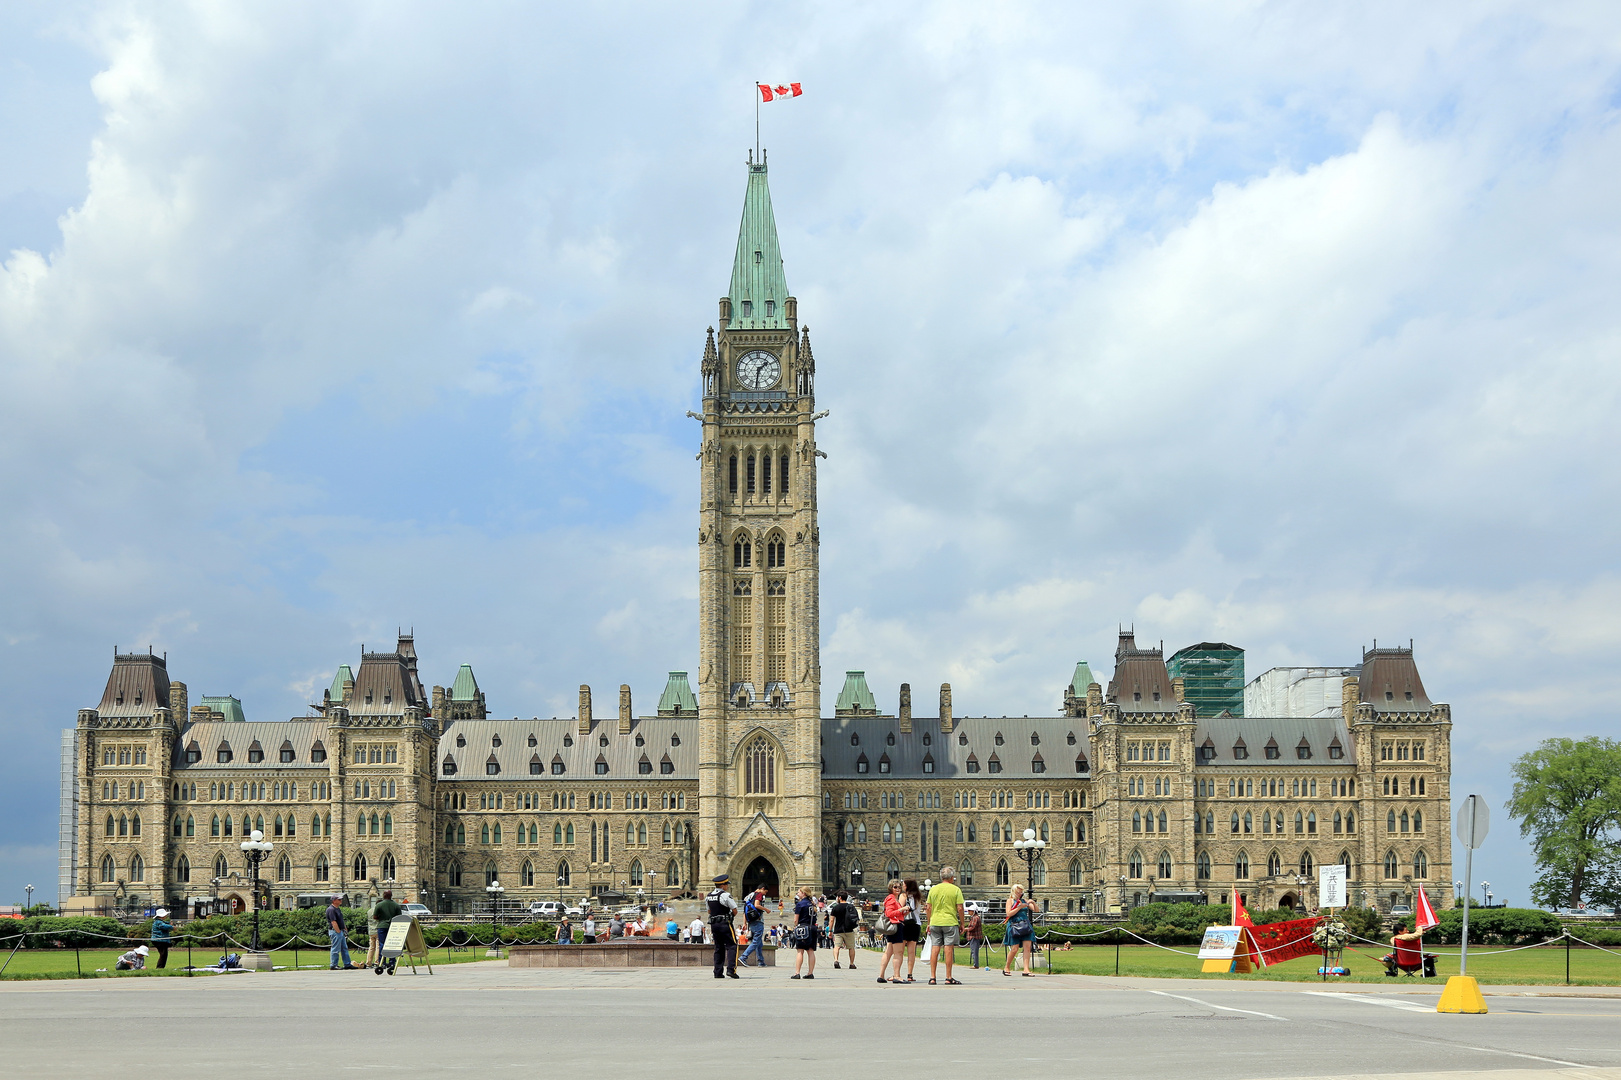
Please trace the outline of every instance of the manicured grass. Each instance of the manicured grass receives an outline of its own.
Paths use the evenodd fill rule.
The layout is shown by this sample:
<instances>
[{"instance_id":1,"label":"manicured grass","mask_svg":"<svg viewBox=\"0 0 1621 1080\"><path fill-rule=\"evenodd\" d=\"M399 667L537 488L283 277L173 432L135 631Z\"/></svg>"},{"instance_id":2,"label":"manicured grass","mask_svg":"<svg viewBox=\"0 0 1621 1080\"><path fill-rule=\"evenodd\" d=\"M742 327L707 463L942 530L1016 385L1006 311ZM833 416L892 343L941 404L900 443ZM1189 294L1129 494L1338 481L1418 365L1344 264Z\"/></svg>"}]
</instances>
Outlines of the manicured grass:
<instances>
[{"instance_id":1,"label":"manicured grass","mask_svg":"<svg viewBox=\"0 0 1621 1080\"><path fill-rule=\"evenodd\" d=\"M81 950L77 966L73 949L19 950L5 969L3 980L73 978L82 977L185 977L186 951L182 948L170 950L167 969L155 969L156 953L149 956L147 970L115 972L112 965L125 950ZM299 970L325 970L329 954L323 949L301 949L296 953L290 948L272 952L273 964L292 971L296 960ZM485 946L470 946L463 952L443 948L430 949L429 962L435 966L484 960ZM217 960L221 949L193 949L193 962L200 968ZM366 955L364 946L351 950L351 960L364 963ZM0 951L0 963L4 963L6 954ZM398 966L409 972L403 959Z\"/></svg>"},{"instance_id":2,"label":"manicured grass","mask_svg":"<svg viewBox=\"0 0 1621 1080\"><path fill-rule=\"evenodd\" d=\"M1201 973L1202 962L1187 954L1198 951L1192 947L1180 947L1177 953L1146 945L1129 945L1119 947L1119 972L1120 976L1195 978L1210 980L1322 981L1320 955L1300 958L1247 974ZM1472 946L1468 972L1484 984L1559 985L1565 984L1565 950L1558 946L1491 955L1493 949ZM1379 960L1388 950L1366 945L1361 951L1346 950L1342 961L1352 974L1329 978L1330 982L1370 982L1404 986L1424 982L1440 986L1447 976L1459 973L1457 947L1430 947L1425 950L1438 955L1436 979L1389 978ZM1621 956L1593 949L1572 949L1570 967L1572 985L1621 985ZM1075 945L1069 952L1054 948L1050 954L1055 972L1113 976L1116 972L1116 947ZM998 945L992 952L981 951L981 961L1001 969L1006 955ZM967 950L959 947L956 964L966 964ZM1037 973L1045 974L1046 967L1038 964Z\"/></svg>"}]
</instances>

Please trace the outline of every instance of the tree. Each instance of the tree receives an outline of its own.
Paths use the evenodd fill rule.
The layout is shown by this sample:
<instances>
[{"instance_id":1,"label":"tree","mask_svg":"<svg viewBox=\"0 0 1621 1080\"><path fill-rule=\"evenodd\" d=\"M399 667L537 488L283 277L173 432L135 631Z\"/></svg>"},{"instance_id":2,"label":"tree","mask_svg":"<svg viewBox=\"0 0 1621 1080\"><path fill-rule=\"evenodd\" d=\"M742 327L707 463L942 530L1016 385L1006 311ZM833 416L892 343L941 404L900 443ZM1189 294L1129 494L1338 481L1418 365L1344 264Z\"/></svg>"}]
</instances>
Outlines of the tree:
<instances>
[{"instance_id":1,"label":"tree","mask_svg":"<svg viewBox=\"0 0 1621 1080\"><path fill-rule=\"evenodd\" d=\"M1545 740L1538 749L1520 757L1513 766L1515 784L1506 809L1519 822L1521 835L1530 838L1541 875L1532 886L1532 902L1549 907L1576 907L1586 900L1612 904L1621 898L1621 742L1597 737L1578 740L1560 738Z\"/></svg>"}]
</instances>

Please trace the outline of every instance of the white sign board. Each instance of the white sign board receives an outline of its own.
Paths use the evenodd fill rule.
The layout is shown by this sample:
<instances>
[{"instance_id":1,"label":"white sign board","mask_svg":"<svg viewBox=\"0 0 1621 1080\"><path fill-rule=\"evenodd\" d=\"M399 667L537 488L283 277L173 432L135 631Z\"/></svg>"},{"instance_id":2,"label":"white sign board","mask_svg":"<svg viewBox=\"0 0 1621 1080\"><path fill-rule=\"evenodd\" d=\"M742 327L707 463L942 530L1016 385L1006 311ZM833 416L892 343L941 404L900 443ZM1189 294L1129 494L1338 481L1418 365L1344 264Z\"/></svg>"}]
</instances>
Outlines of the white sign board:
<instances>
[{"instance_id":1,"label":"white sign board","mask_svg":"<svg viewBox=\"0 0 1621 1080\"><path fill-rule=\"evenodd\" d=\"M1489 826L1489 811L1486 801L1478 795L1470 795L1461 804L1458 811L1457 834L1459 840L1465 848L1473 850L1481 847L1487 835Z\"/></svg>"},{"instance_id":2,"label":"white sign board","mask_svg":"<svg viewBox=\"0 0 1621 1080\"><path fill-rule=\"evenodd\" d=\"M1347 906L1347 869L1342 863L1319 865L1319 891L1318 908L1342 908Z\"/></svg>"},{"instance_id":3,"label":"white sign board","mask_svg":"<svg viewBox=\"0 0 1621 1080\"><path fill-rule=\"evenodd\" d=\"M1209 926L1206 930L1199 949L1198 958L1204 960L1232 960L1239 946L1242 928L1235 926Z\"/></svg>"}]
</instances>

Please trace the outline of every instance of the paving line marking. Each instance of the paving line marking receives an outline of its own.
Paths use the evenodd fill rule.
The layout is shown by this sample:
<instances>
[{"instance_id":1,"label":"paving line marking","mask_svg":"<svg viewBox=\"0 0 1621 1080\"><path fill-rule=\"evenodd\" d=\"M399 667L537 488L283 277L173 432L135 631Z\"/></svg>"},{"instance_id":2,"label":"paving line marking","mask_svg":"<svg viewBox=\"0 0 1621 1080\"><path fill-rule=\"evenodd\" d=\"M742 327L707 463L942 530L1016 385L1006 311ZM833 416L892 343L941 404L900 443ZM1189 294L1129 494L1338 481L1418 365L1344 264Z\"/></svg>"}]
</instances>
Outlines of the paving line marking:
<instances>
[{"instance_id":1,"label":"paving line marking","mask_svg":"<svg viewBox=\"0 0 1621 1080\"><path fill-rule=\"evenodd\" d=\"M1318 991L1303 991L1307 995L1379 1006L1423 1014L1436 1014L1434 1007L1426 1007L1408 1002L1395 1001L1361 995Z\"/></svg>"},{"instance_id":2,"label":"paving line marking","mask_svg":"<svg viewBox=\"0 0 1621 1080\"><path fill-rule=\"evenodd\" d=\"M1195 998L1156 990L1148 990L1149 993L1194 1003L1205 1007L1219 1010L1258 1016L1275 1020L1287 1022L1287 1018L1268 1013L1219 1005Z\"/></svg>"},{"instance_id":3,"label":"paving line marking","mask_svg":"<svg viewBox=\"0 0 1621 1080\"><path fill-rule=\"evenodd\" d=\"M1558 1059L1499 1049L1470 1046L1463 1044L1450 1044L1462 1049L1512 1056L1562 1065L1569 1067L1587 1069L1596 1067L1591 1065Z\"/></svg>"}]
</instances>

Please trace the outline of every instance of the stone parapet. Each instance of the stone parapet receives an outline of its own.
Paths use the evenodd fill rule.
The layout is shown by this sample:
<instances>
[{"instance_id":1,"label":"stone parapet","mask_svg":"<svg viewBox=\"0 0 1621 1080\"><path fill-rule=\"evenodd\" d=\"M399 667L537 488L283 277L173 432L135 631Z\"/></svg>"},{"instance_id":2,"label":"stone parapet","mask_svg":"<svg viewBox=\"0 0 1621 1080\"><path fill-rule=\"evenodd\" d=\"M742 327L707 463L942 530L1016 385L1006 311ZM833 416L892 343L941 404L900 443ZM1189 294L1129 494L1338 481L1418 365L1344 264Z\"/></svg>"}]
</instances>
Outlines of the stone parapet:
<instances>
[{"instance_id":1,"label":"stone parapet","mask_svg":"<svg viewBox=\"0 0 1621 1080\"><path fill-rule=\"evenodd\" d=\"M653 939L631 938L605 943L570 945L513 946L508 951L508 967L519 968L713 967L713 946ZM775 966L776 947L767 947L763 951L765 966Z\"/></svg>"}]
</instances>

